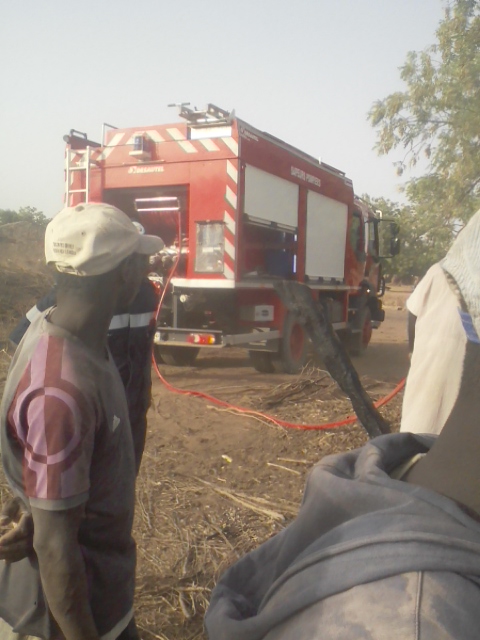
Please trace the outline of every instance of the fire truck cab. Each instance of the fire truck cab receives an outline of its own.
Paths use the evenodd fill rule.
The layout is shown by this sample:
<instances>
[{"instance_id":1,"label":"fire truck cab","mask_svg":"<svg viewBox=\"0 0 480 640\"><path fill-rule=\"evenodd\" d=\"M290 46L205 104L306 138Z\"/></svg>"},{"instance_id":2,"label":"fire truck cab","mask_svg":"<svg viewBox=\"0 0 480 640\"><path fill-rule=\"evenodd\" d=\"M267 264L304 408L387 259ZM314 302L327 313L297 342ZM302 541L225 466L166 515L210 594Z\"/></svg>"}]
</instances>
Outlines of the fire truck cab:
<instances>
[{"instance_id":1,"label":"fire truck cab","mask_svg":"<svg viewBox=\"0 0 480 640\"><path fill-rule=\"evenodd\" d=\"M100 144L73 130L66 137L66 204L73 205L83 201L105 201L118 207L145 226L146 232L161 236L166 246L152 261L152 276L163 290L155 338L156 359L171 364L193 364L200 348L218 349L238 345L248 348L254 368L263 372L283 371L291 374L300 370L306 362L308 342L303 326L284 307L273 286L280 279L296 280L308 284L314 300L326 308L334 329L344 338L353 354L360 354L368 345L373 329L383 321L384 313L379 294L381 287L381 259L398 253L398 227L390 221L382 221L367 204L355 196L352 183L343 172L238 119L235 115L211 104L199 111L183 103L180 108L181 121L173 124L117 129L105 124ZM387 254L380 250L379 224L387 222L389 249Z\"/></svg>"}]
</instances>

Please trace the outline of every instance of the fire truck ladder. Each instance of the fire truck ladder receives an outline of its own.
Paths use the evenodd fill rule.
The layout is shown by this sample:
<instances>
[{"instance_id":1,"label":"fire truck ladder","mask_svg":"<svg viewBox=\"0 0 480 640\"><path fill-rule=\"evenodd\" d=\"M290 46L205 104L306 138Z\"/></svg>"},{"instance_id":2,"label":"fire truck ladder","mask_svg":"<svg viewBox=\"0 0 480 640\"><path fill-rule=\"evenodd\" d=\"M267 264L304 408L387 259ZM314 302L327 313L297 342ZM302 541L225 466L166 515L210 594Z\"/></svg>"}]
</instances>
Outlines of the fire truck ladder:
<instances>
[{"instance_id":1,"label":"fire truck ladder","mask_svg":"<svg viewBox=\"0 0 480 640\"><path fill-rule=\"evenodd\" d=\"M97 166L95 162L92 163L91 157L92 147L88 146L85 149L79 150L68 148L66 152L66 206L71 206L71 196L74 194L84 194L84 202L89 203L90 179L90 170L92 165ZM85 172L84 188L75 189L71 189L73 180L74 172ZM84 155L77 165L72 164L74 157L80 155Z\"/></svg>"}]
</instances>

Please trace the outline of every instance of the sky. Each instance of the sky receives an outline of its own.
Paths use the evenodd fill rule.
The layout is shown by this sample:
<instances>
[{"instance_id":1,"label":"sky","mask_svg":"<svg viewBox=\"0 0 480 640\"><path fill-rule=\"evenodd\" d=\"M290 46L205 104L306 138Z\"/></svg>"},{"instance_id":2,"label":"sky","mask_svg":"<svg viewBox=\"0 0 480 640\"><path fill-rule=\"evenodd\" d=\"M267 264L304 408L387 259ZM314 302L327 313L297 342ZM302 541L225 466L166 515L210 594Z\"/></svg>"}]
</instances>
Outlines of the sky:
<instances>
[{"instance_id":1,"label":"sky","mask_svg":"<svg viewBox=\"0 0 480 640\"><path fill-rule=\"evenodd\" d=\"M402 201L399 187L404 179L397 176L392 162L403 157L400 149L380 158L374 149L377 134L366 119L373 102L403 88L399 71L408 51L424 49L435 41L435 31L443 15L443 0L197 0L0 0L0 209L34 206L50 217L61 209L63 201L64 136L71 128L88 133L89 139L100 140L103 122L124 128L178 122L178 112L169 103L189 102L199 109L211 102L229 111L234 108L237 116L254 127L267 132L345 172L353 181L356 193Z\"/></svg>"}]
</instances>

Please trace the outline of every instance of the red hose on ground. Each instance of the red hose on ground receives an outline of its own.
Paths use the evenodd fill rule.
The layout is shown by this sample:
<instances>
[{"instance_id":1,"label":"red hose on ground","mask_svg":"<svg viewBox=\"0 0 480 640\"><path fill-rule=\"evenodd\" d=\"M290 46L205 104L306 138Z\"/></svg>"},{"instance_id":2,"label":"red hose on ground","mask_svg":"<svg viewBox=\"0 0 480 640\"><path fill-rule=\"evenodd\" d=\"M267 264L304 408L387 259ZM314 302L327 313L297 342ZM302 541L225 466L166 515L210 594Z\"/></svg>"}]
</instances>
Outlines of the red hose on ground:
<instances>
[{"instance_id":1,"label":"red hose on ground","mask_svg":"<svg viewBox=\"0 0 480 640\"><path fill-rule=\"evenodd\" d=\"M199 391L180 389L175 387L165 380L160 371L154 357L152 359L154 368L160 380L166 387L170 391L180 394L200 398L207 400L213 404L235 411L241 414L262 418L264 420L285 428L303 430L327 430L354 423L359 419L355 416L351 416L339 421L327 423L319 425L302 425L288 422L261 412L246 408L239 407L210 395ZM405 385L405 378L386 396L373 404L378 408L389 402Z\"/></svg>"}]
</instances>

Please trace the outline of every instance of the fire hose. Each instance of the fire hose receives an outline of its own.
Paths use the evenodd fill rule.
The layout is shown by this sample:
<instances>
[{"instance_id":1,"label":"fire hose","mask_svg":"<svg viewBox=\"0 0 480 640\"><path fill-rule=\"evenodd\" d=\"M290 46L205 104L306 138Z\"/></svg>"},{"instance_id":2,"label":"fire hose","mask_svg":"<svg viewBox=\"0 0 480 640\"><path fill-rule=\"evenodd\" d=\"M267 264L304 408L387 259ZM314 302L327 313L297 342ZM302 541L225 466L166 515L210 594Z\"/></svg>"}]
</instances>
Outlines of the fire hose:
<instances>
[{"instance_id":1,"label":"fire hose","mask_svg":"<svg viewBox=\"0 0 480 640\"><path fill-rule=\"evenodd\" d=\"M169 383L160 372L155 358L153 358L153 365L157 375L160 380L168 390L175 393L203 399L223 408L226 408L243 415L248 415L259 418L284 428L302 430L327 430L355 423L359 419L355 416L350 416L342 420L316 425L307 425L292 423L285 421L262 412L240 407L219 399L204 392L177 388ZM403 379L397 385L388 395L374 403L376 408L383 406L402 390L405 384L405 379Z\"/></svg>"}]
</instances>

